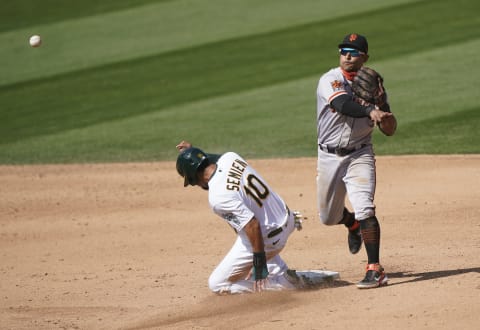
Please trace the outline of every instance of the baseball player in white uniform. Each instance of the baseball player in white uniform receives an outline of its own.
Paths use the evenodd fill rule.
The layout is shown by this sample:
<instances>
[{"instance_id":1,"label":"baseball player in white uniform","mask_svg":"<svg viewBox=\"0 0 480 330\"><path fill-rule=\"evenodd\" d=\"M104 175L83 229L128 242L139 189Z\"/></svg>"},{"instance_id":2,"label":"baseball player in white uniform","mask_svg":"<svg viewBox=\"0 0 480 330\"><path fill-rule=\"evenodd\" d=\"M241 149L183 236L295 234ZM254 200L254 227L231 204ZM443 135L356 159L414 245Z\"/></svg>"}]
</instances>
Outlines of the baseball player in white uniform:
<instances>
[{"instance_id":1,"label":"baseball player in white uniform","mask_svg":"<svg viewBox=\"0 0 480 330\"><path fill-rule=\"evenodd\" d=\"M295 228L301 229L301 217L290 210L280 196L276 194L262 176L257 172L240 156L232 151L221 155L206 154L201 150L192 146L189 142L182 141L176 148L180 151L176 165L178 173L184 178L184 186L191 185L197 185L208 191L208 200L213 211L227 222L237 232L237 238L232 248L209 277L209 287L213 292L221 294L229 293L233 294L269 290L275 290L305 288L301 278L294 270L290 270L279 254L285 246L288 238Z\"/></svg>"},{"instance_id":2,"label":"baseball player in white uniform","mask_svg":"<svg viewBox=\"0 0 480 330\"><path fill-rule=\"evenodd\" d=\"M340 66L327 72L320 78L317 89L317 132L318 142L317 181L318 209L321 222L326 225L344 224L349 229L348 242L350 251L353 255L360 250L363 239L368 258L365 278L356 284L358 288L372 288L387 284L388 279L380 262L379 254L380 242L380 226L375 214L374 198L376 183L376 175L375 158L371 138L372 133L376 124L385 135L393 135L396 128L396 121L387 102L381 109L375 105L366 104L354 95L351 86L355 74L369 58L367 41L365 37L357 34L348 34L339 46ZM344 206L347 195L353 209L353 214Z\"/></svg>"}]
</instances>

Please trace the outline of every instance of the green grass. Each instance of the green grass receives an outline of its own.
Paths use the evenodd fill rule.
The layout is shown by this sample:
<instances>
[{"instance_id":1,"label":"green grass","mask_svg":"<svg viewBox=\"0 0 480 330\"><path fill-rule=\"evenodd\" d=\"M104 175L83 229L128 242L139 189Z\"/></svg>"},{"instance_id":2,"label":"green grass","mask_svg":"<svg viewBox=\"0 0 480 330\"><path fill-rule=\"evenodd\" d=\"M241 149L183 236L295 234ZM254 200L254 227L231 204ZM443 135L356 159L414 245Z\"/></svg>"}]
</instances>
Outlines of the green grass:
<instances>
[{"instance_id":1,"label":"green grass","mask_svg":"<svg viewBox=\"0 0 480 330\"><path fill-rule=\"evenodd\" d=\"M376 137L377 144L375 149L377 153L384 154L405 154L405 150L408 150L408 154L440 154L463 153L479 153L480 137L477 130L480 119L480 106L472 108L464 110L460 112L414 122L404 125L396 134L395 143L388 142L386 138L380 136ZM451 149L457 145L458 151L453 153Z\"/></svg>"},{"instance_id":2,"label":"green grass","mask_svg":"<svg viewBox=\"0 0 480 330\"><path fill-rule=\"evenodd\" d=\"M0 22L0 32L25 27L42 24L46 24L59 21L104 13L111 11L124 9L145 4L156 2L160 2L163 0L101 0L103 1L93 0L72 1L64 0L43 0L39 1L25 0L2 0L2 10Z\"/></svg>"},{"instance_id":3,"label":"green grass","mask_svg":"<svg viewBox=\"0 0 480 330\"><path fill-rule=\"evenodd\" d=\"M371 53L370 65L380 70L385 78L392 106L399 122L399 129L394 137L387 138L375 132L376 154L461 153L480 153L478 135L474 128L480 121L477 112L475 75L471 74L480 64L477 54L480 49L480 18L476 14L480 8L476 1L459 0L453 4L449 1L404 1L390 7L372 7L372 1L365 1L369 6L363 14L343 15L340 9L315 21L302 22L301 16L291 18L293 25L289 26L287 21L279 25L277 17L269 31L267 22L258 25L256 34L253 30L244 35L223 34L227 38L214 41L206 37L201 45L193 41L191 48L180 42L176 48L140 55L132 50L131 58L99 64L94 61L72 66L71 70L54 74L51 69L30 73L31 78L14 79L0 84L0 164L170 160L175 158L174 144L183 138L188 139L211 152L234 150L248 157L284 157L315 156L315 89L320 74L338 63L336 46L345 33L357 31L369 37ZM112 15L109 10L125 8L120 3L118 8L113 7L77 15ZM182 1L171 1L159 5L178 6ZM57 17L67 21L72 17L65 13ZM310 7L319 6L315 2L305 1ZM142 17L133 16L141 23Z\"/></svg>"},{"instance_id":4,"label":"green grass","mask_svg":"<svg viewBox=\"0 0 480 330\"><path fill-rule=\"evenodd\" d=\"M349 1L340 13L335 3L306 0L299 1L293 7L291 0L228 0L210 0L206 1L190 0L178 0L151 3L118 10L73 19L59 20L48 24L32 25L0 33L0 57L2 61L2 75L0 75L0 85L4 85L31 80L109 64L162 54L166 52L195 47L226 40L251 36L342 16L354 14L402 3L408 3L416 0L390 0L388 5L380 5L374 0ZM34 51L28 46L28 37L32 34L41 34L44 46ZM10 20L4 11L0 11L0 19ZM69 8L64 5L58 8Z\"/></svg>"}]
</instances>

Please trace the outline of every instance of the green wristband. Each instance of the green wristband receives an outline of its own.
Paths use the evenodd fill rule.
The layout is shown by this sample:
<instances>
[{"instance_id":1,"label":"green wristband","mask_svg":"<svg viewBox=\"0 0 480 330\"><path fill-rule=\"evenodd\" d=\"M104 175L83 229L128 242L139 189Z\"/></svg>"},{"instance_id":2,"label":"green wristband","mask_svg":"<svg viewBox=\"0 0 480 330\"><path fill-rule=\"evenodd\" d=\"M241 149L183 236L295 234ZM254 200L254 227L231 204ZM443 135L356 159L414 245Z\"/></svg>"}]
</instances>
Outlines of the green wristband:
<instances>
[{"instance_id":1,"label":"green wristband","mask_svg":"<svg viewBox=\"0 0 480 330\"><path fill-rule=\"evenodd\" d=\"M269 273L267 267L266 258L266 256L265 252L254 252L253 255L253 278L256 280L266 279Z\"/></svg>"}]
</instances>

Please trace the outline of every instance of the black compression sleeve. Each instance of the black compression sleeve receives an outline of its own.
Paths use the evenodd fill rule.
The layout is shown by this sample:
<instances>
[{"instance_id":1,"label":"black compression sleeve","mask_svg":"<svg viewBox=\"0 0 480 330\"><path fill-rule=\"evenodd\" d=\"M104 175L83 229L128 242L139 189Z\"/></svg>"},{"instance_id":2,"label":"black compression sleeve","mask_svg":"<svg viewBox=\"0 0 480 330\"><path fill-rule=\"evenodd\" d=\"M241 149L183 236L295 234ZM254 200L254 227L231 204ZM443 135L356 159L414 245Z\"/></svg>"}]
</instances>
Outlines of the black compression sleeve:
<instances>
[{"instance_id":1,"label":"black compression sleeve","mask_svg":"<svg viewBox=\"0 0 480 330\"><path fill-rule=\"evenodd\" d=\"M373 105L367 106L363 106L357 103L352 100L351 96L345 94L336 97L332 100L330 104L332 108L333 108L338 112L348 116L356 118L369 117L371 111L375 108Z\"/></svg>"}]
</instances>

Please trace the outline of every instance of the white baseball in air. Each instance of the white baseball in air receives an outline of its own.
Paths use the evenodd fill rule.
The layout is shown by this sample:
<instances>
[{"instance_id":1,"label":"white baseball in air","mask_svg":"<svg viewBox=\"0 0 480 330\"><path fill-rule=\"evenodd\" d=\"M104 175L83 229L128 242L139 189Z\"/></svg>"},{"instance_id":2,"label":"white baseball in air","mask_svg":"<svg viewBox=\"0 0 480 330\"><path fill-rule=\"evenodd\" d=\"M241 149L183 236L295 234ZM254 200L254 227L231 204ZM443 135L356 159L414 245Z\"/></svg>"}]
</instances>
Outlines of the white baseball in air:
<instances>
[{"instance_id":1,"label":"white baseball in air","mask_svg":"<svg viewBox=\"0 0 480 330\"><path fill-rule=\"evenodd\" d=\"M40 36L38 35L34 35L30 37L29 42L32 47L39 47L41 45L42 41Z\"/></svg>"}]
</instances>

